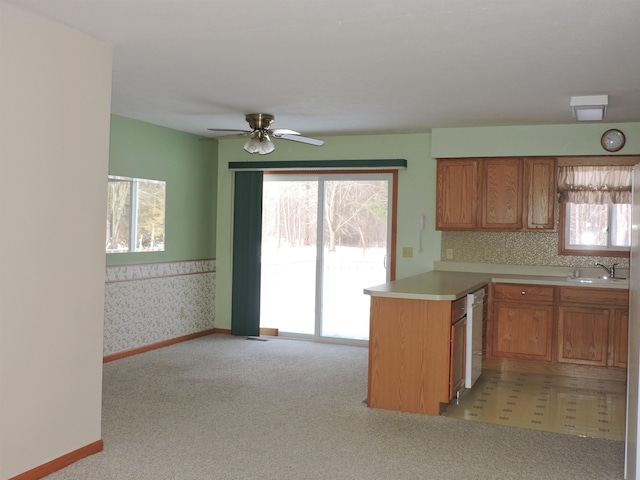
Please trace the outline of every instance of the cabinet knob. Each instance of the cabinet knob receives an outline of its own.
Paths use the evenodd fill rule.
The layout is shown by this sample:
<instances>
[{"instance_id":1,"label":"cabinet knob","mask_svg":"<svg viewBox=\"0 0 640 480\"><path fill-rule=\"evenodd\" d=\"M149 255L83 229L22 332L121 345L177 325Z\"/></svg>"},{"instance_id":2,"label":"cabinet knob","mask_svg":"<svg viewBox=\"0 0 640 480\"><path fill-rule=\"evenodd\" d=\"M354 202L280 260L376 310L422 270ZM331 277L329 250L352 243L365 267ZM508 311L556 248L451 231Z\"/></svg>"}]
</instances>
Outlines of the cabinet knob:
<instances>
[{"instance_id":1,"label":"cabinet knob","mask_svg":"<svg viewBox=\"0 0 640 480\"><path fill-rule=\"evenodd\" d=\"M521 291L521 295L526 295L526 291Z\"/></svg>"}]
</instances>

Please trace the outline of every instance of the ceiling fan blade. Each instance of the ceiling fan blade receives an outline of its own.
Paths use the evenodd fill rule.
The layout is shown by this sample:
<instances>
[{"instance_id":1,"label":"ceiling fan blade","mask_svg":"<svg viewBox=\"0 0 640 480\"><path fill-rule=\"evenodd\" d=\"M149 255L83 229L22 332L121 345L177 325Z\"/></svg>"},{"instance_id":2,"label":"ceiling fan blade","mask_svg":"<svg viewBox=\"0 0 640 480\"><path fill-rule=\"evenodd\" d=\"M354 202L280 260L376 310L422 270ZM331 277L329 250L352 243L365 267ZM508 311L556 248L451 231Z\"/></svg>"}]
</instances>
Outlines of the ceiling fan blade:
<instances>
[{"instance_id":1,"label":"ceiling fan blade","mask_svg":"<svg viewBox=\"0 0 640 480\"><path fill-rule=\"evenodd\" d=\"M275 129L273 130L272 131L272 135L277 138L279 138L286 134L289 135L300 135L300 132L298 132L288 129Z\"/></svg>"},{"instance_id":2,"label":"ceiling fan blade","mask_svg":"<svg viewBox=\"0 0 640 480\"><path fill-rule=\"evenodd\" d=\"M218 134L210 139L218 139L230 137L238 137L249 136L255 132L247 130L227 129L213 129L209 128L208 130L214 132L219 132L222 134Z\"/></svg>"},{"instance_id":3,"label":"ceiling fan blade","mask_svg":"<svg viewBox=\"0 0 640 480\"><path fill-rule=\"evenodd\" d=\"M300 142L317 146L322 146L325 142L321 140L302 136L296 135L282 134L279 138Z\"/></svg>"},{"instance_id":4,"label":"ceiling fan blade","mask_svg":"<svg viewBox=\"0 0 640 480\"><path fill-rule=\"evenodd\" d=\"M211 128L206 129L210 131L231 132L235 132L239 135L244 134L249 134L254 132L249 130L231 129L227 129Z\"/></svg>"}]
</instances>

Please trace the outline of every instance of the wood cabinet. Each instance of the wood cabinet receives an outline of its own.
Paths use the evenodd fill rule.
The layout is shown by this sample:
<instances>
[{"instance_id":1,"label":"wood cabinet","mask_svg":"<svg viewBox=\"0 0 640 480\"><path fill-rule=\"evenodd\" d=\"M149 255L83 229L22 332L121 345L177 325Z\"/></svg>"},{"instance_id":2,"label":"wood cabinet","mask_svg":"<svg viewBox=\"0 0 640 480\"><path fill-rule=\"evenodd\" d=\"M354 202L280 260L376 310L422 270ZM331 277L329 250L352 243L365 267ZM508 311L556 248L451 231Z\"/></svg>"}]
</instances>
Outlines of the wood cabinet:
<instances>
[{"instance_id":1,"label":"wood cabinet","mask_svg":"<svg viewBox=\"0 0 640 480\"><path fill-rule=\"evenodd\" d=\"M447 404L464 383L464 359L465 331L464 298L457 302L447 301L433 301L371 296L368 387L368 407L434 415L439 415L443 405Z\"/></svg>"},{"instance_id":2,"label":"wood cabinet","mask_svg":"<svg viewBox=\"0 0 640 480\"><path fill-rule=\"evenodd\" d=\"M623 368L627 368L628 346L628 308L615 308L612 325L613 332L610 332L610 336L612 340L610 365L614 367Z\"/></svg>"},{"instance_id":3,"label":"wood cabinet","mask_svg":"<svg viewBox=\"0 0 640 480\"><path fill-rule=\"evenodd\" d=\"M494 284L489 356L496 358L531 360L552 363L604 367L626 368L627 358L628 301L628 290L616 289L554 286L514 284Z\"/></svg>"},{"instance_id":4,"label":"wood cabinet","mask_svg":"<svg viewBox=\"0 0 640 480\"><path fill-rule=\"evenodd\" d=\"M558 322L558 362L598 366L607 366L608 342L609 309L604 308L569 306L560 306Z\"/></svg>"},{"instance_id":5,"label":"wood cabinet","mask_svg":"<svg viewBox=\"0 0 640 480\"><path fill-rule=\"evenodd\" d=\"M527 158L525 161L525 181L527 188L527 207L526 230L540 230L547 231L555 229L555 224L557 205L557 163L555 158Z\"/></svg>"},{"instance_id":6,"label":"wood cabinet","mask_svg":"<svg viewBox=\"0 0 640 480\"><path fill-rule=\"evenodd\" d=\"M489 305L489 299L488 290L486 290L484 299L483 304L483 318L482 341L482 357L483 359L487 358L488 351L489 345L488 333Z\"/></svg>"},{"instance_id":7,"label":"wood cabinet","mask_svg":"<svg viewBox=\"0 0 640 480\"><path fill-rule=\"evenodd\" d=\"M437 165L436 228L440 230L474 230L477 225L477 210L479 196L478 191L479 184L478 167L478 161L473 159L465 160L439 160Z\"/></svg>"},{"instance_id":8,"label":"wood cabinet","mask_svg":"<svg viewBox=\"0 0 640 480\"><path fill-rule=\"evenodd\" d=\"M438 159L437 174L436 213L436 228L440 230L522 231L543 231L555 229L556 196L556 159L536 157L528 158L509 158Z\"/></svg>"},{"instance_id":9,"label":"wood cabinet","mask_svg":"<svg viewBox=\"0 0 640 480\"><path fill-rule=\"evenodd\" d=\"M554 318L554 287L517 284L495 284L494 289L492 337L492 356L497 357L532 360L548 362L552 361L552 345Z\"/></svg>"},{"instance_id":10,"label":"wood cabinet","mask_svg":"<svg viewBox=\"0 0 640 480\"><path fill-rule=\"evenodd\" d=\"M523 226L523 173L524 167L522 159L516 158L493 158L479 161L481 168L481 200L480 209L481 215L480 230L520 230Z\"/></svg>"},{"instance_id":11,"label":"wood cabinet","mask_svg":"<svg viewBox=\"0 0 640 480\"><path fill-rule=\"evenodd\" d=\"M589 289L577 287L559 287L557 362L562 363L625 368L627 353L628 296L627 290L611 289Z\"/></svg>"},{"instance_id":12,"label":"wood cabinet","mask_svg":"<svg viewBox=\"0 0 640 480\"><path fill-rule=\"evenodd\" d=\"M452 303L450 347L449 380L449 400L453 399L457 392L463 388L465 382L466 364L465 366L466 356L466 296Z\"/></svg>"}]
</instances>

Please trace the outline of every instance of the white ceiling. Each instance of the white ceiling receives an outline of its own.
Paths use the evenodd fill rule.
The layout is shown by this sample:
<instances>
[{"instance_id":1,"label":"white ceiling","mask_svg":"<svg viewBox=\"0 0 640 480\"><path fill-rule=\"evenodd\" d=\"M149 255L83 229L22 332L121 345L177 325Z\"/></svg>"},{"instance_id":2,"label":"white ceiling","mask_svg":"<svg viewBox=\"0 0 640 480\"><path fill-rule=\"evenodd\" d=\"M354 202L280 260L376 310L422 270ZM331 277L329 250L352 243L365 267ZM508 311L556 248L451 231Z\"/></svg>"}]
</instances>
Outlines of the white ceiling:
<instances>
[{"instance_id":1,"label":"white ceiling","mask_svg":"<svg viewBox=\"0 0 640 480\"><path fill-rule=\"evenodd\" d=\"M274 128L291 128L310 136L340 134L425 132L437 127L574 123L568 104L572 95L609 94L607 122L640 121L640 0L136 0L1 0L5 2L75 28L113 45L113 113L205 136L208 128L248 128L243 115L255 112L275 114Z\"/></svg>"}]
</instances>

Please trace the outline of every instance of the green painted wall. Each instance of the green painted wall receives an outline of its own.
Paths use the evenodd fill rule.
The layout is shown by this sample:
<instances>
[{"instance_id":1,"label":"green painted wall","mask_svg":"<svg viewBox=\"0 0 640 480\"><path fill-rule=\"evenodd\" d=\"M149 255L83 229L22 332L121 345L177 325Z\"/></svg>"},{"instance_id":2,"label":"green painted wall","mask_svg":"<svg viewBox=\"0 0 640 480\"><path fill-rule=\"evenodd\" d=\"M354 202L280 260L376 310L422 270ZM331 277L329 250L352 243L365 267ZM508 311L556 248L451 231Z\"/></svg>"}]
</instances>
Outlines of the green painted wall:
<instances>
[{"instance_id":1,"label":"green painted wall","mask_svg":"<svg viewBox=\"0 0 640 480\"><path fill-rule=\"evenodd\" d=\"M161 252L106 254L106 264L111 265L162 262L215 258L216 246L217 149L217 141L202 142L198 136L119 116L113 115L111 119L109 174L123 176L166 181L166 250Z\"/></svg>"},{"instance_id":2,"label":"green painted wall","mask_svg":"<svg viewBox=\"0 0 640 480\"><path fill-rule=\"evenodd\" d=\"M606 124L608 123L597 123L526 126L456 128L440 128L432 130L432 158L484 157L495 156L564 156L587 155L606 155L600 144L600 140L604 131L610 128L618 128L624 132L626 137L626 145L615 155L629 155L640 154L640 123Z\"/></svg>"},{"instance_id":3,"label":"green painted wall","mask_svg":"<svg viewBox=\"0 0 640 480\"><path fill-rule=\"evenodd\" d=\"M403 247L413 247L414 257L406 258L396 255L397 279L430 270L434 261L440 259L440 232L435 232L435 179L436 163L431 157L431 134L408 134L403 135L344 136L326 137L324 146L316 147L283 140L276 140L276 151L266 156L250 155L242 149L244 140L229 139L219 140L218 191L218 226L216 258L216 328L230 328L231 308L231 284L233 173L228 171L228 162L260 161L371 159L407 159L408 169L399 171L397 246L400 253ZM419 252L418 216L423 212L426 216L426 227L422 238L423 251Z\"/></svg>"}]
</instances>

